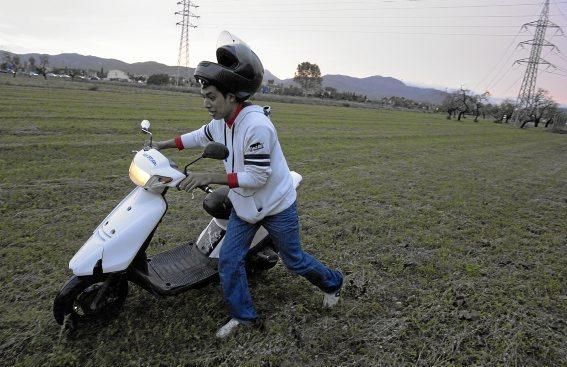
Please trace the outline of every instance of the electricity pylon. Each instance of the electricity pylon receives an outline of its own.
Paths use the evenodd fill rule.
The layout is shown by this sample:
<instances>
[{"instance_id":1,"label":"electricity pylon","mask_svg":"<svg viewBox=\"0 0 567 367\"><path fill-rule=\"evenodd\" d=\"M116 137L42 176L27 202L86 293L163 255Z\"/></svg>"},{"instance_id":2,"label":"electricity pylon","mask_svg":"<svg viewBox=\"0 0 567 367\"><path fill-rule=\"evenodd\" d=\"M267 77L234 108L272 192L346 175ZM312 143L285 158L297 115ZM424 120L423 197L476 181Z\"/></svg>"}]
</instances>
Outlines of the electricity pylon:
<instances>
[{"instance_id":1,"label":"electricity pylon","mask_svg":"<svg viewBox=\"0 0 567 367\"><path fill-rule=\"evenodd\" d=\"M177 5L182 5L182 10L175 12L175 15L181 16L181 20L175 24L181 26L181 31L179 47L176 81L177 87L182 79L183 78L189 81L191 76L189 70L189 29L198 27L192 23L190 18L200 18L191 12L191 8L199 8L190 0L182 0L177 2Z\"/></svg>"},{"instance_id":2,"label":"electricity pylon","mask_svg":"<svg viewBox=\"0 0 567 367\"><path fill-rule=\"evenodd\" d=\"M552 50L558 48L546 40L545 36L547 28L556 28L561 31L560 27L549 21L549 5L550 1L546 0L538 21L523 24L522 29L526 29L531 26L536 28L534 37L532 40L521 42L519 46L531 45L530 57L518 60L513 64L527 64L527 68L519 92L511 121L517 125L521 125L524 119L531 113L534 103L534 97L536 93L536 83L539 65L544 65L548 68L556 66L541 58L541 52L543 47L551 47Z\"/></svg>"}]
</instances>

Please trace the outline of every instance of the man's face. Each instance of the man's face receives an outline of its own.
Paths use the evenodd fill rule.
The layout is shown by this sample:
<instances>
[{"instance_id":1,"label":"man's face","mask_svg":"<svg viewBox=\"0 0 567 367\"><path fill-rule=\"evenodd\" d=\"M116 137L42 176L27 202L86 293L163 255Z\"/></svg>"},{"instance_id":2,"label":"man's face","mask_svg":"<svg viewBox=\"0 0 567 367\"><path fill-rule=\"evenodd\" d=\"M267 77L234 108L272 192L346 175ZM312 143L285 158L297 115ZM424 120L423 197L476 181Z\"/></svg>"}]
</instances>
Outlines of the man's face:
<instances>
[{"instance_id":1,"label":"man's face","mask_svg":"<svg viewBox=\"0 0 567 367\"><path fill-rule=\"evenodd\" d=\"M213 119L228 119L234 110L237 105L235 97L232 93L227 93L226 98L214 85L209 85L209 86L201 88L201 94L204 99L204 106L207 110Z\"/></svg>"}]
</instances>

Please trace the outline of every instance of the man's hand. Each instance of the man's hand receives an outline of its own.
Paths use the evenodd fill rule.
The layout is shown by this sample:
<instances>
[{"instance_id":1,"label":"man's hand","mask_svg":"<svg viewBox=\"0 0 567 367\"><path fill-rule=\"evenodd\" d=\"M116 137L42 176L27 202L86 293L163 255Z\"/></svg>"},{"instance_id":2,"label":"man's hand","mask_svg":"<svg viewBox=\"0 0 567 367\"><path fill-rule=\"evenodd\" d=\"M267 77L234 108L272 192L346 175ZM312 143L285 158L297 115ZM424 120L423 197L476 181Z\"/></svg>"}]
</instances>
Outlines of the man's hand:
<instances>
[{"instance_id":1,"label":"man's hand","mask_svg":"<svg viewBox=\"0 0 567 367\"><path fill-rule=\"evenodd\" d=\"M159 150L163 149L164 145L164 142L160 141L156 141L158 142L153 142L152 147L153 148L159 151Z\"/></svg>"},{"instance_id":2,"label":"man's hand","mask_svg":"<svg viewBox=\"0 0 567 367\"><path fill-rule=\"evenodd\" d=\"M142 148L146 151L151 149L155 149L159 151L161 149L160 142L152 142L152 144L150 147L150 140L146 140L144 144L144 148Z\"/></svg>"},{"instance_id":3,"label":"man's hand","mask_svg":"<svg viewBox=\"0 0 567 367\"><path fill-rule=\"evenodd\" d=\"M152 148L158 150L158 151L164 149L172 148L176 148L175 139L170 139L172 140L160 141L153 141L151 149ZM150 149L149 145L149 141L147 141L145 146L144 149L146 150Z\"/></svg>"},{"instance_id":4,"label":"man's hand","mask_svg":"<svg viewBox=\"0 0 567 367\"><path fill-rule=\"evenodd\" d=\"M205 186L214 182L213 181L210 173L189 173L187 177L181 181L179 185L179 189L184 190L190 192L197 187L201 186Z\"/></svg>"}]
</instances>

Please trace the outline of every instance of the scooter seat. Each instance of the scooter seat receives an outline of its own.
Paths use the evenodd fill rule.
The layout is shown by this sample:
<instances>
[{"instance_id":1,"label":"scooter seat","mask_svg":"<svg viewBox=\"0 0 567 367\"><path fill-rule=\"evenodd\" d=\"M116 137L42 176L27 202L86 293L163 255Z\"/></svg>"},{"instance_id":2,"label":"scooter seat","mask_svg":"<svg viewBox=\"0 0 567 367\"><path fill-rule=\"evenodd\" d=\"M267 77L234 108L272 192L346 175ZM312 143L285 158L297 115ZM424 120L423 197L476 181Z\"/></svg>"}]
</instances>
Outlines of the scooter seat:
<instances>
[{"instance_id":1,"label":"scooter seat","mask_svg":"<svg viewBox=\"0 0 567 367\"><path fill-rule=\"evenodd\" d=\"M230 214L232 210L232 204L228 198L229 188L225 186L214 191L206 196L203 201L203 207L205 211L215 218L222 219L229 219Z\"/></svg>"}]
</instances>

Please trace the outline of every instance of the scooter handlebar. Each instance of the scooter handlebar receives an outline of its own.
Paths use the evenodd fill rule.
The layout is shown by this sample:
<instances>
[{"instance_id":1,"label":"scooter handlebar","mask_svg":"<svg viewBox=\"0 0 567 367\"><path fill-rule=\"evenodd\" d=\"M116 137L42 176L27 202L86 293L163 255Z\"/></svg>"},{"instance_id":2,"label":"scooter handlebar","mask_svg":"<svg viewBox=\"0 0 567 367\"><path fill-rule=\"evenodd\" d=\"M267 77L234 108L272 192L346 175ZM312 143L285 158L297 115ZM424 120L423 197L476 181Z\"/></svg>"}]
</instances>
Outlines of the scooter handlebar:
<instances>
[{"instance_id":1,"label":"scooter handlebar","mask_svg":"<svg viewBox=\"0 0 567 367\"><path fill-rule=\"evenodd\" d=\"M199 186L198 188L205 192L206 193L211 193L214 191L207 185L203 185L205 186Z\"/></svg>"},{"instance_id":2,"label":"scooter handlebar","mask_svg":"<svg viewBox=\"0 0 567 367\"><path fill-rule=\"evenodd\" d=\"M213 192L212 187L211 189L208 185L205 185L201 186L196 187L200 189L203 191L208 194ZM179 182L176 186L177 189L180 190L182 189L179 187L180 183Z\"/></svg>"}]
</instances>

